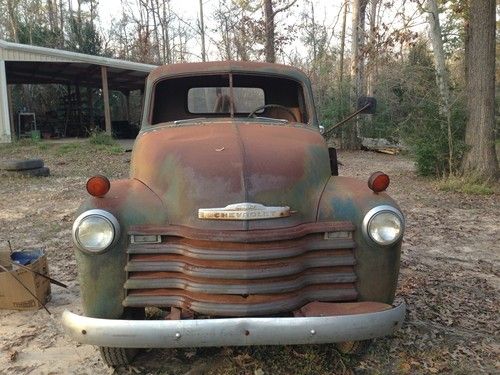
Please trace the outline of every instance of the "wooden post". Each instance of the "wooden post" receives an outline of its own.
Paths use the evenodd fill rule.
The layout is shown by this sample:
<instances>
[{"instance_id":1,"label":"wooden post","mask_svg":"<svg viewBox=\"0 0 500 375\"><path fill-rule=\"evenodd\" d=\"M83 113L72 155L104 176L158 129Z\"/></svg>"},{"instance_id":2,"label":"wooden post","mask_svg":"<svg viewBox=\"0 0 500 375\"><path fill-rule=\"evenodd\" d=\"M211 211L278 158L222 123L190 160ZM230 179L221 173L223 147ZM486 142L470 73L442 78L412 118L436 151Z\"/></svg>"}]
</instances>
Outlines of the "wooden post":
<instances>
[{"instance_id":1,"label":"wooden post","mask_svg":"<svg viewBox=\"0 0 500 375\"><path fill-rule=\"evenodd\" d=\"M125 96L125 112L124 116L126 121L129 122L130 122L130 91L126 90L124 94Z\"/></svg>"},{"instance_id":2,"label":"wooden post","mask_svg":"<svg viewBox=\"0 0 500 375\"><path fill-rule=\"evenodd\" d=\"M76 104L76 110L77 128L77 135L80 136L81 129L82 125L82 112L81 97L80 86L78 82L75 83Z\"/></svg>"},{"instance_id":3,"label":"wooden post","mask_svg":"<svg viewBox=\"0 0 500 375\"><path fill-rule=\"evenodd\" d=\"M89 114L89 127L92 131L93 130L95 126L94 121L94 117L93 98L92 86L87 86L86 90L87 98L87 103Z\"/></svg>"},{"instance_id":4,"label":"wooden post","mask_svg":"<svg viewBox=\"0 0 500 375\"><path fill-rule=\"evenodd\" d=\"M13 110L12 93L12 85L8 86L7 84L8 105L8 108L10 116L10 126L11 136L13 136L16 134L15 129L14 114Z\"/></svg>"},{"instance_id":5,"label":"wooden post","mask_svg":"<svg viewBox=\"0 0 500 375\"><path fill-rule=\"evenodd\" d=\"M107 73L107 69L105 66L101 66L101 71L102 85L104 104L105 125L106 133L112 136L111 121L110 109L109 100L108 82Z\"/></svg>"},{"instance_id":6,"label":"wooden post","mask_svg":"<svg viewBox=\"0 0 500 375\"><path fill-rule=\"evenodd\" d=\"M5 142L11 142L11 129L9 115L9 111L7 87L7 82L5 64L4 60L0 60L0 143Z\"/></svg>"}]
</instances>

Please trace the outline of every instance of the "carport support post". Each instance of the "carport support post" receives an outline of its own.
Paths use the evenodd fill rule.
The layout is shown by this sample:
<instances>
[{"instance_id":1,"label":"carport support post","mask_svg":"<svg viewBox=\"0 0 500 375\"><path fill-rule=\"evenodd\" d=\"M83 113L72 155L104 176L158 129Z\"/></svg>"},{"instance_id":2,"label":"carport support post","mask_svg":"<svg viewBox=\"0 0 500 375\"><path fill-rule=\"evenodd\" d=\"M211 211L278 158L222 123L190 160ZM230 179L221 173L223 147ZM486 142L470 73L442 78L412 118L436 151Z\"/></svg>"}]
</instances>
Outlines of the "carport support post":
<instances>
[{"instance_id":1,"label":"carport support post","mask_svg":"<svg viewBox=\"0 0 500 375\"><path fill-rule=\"evenodd\" d=\"M129 122L130 120L130 91L128 90L124 92L125 98L125 113L126 121Z\"/></svg>"},{"instance_id":2,"label":"carport support post","mask_svg":"<svg viewBox=\"0 0 500 375\"><path fill-rule=\"evenodd\" d=\"M101 71L102 85L104 104L105 125L106 133L110 135L112 134L111 125L110 107L109 102L108 80L107 75L107 69L105 66L101 66Z\"/></svg>"},{"instance_id":3,"label":"carport support post","mask_svg":"<svg viewBox=\"0 0 500 375\"><path fill-rule=\"evenodd\" d=\"M5 61L0 59L0 143L9 143L12 141L11 136L11 129L9 111L7 80L6 76Z\"/></svg>"}]
</instances>

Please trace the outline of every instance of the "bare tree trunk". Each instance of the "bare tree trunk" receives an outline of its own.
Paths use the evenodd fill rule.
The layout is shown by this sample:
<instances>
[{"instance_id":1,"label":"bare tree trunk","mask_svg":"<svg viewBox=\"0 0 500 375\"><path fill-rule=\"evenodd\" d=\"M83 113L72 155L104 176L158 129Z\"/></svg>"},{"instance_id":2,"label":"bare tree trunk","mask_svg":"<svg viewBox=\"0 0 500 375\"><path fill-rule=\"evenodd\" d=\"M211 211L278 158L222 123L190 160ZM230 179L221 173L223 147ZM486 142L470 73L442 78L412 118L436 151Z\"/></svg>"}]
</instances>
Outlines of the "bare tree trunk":
<instances>
[{"instance_id":1,"label":"bare tree trunk","mask_svg":"<svg viewBox=\"0 0 500 375\"><path fill-rule=\"evenodd\" d=\"M226 59L231 60L232 60L231 43L229 33L229 28L228 21L226 18L224 21L224 43L226 55Z\"/></svg>"},{"instance_id":2,"label":"bare tree trunk","mask_svg":"<svg viewBox=\"0 0 500 375\"><path fill-rule=\"evenodd\" d=\"M206 61L206 57L205 38L205 29L204 25L203 6L203 0L199 0L200 18L200 31L201 37L202 61L204 62Z\"/></svg>"},{"instance_id":3,"label":"bare tree trunk","mask_svg":"<svg viewBox=\"0 0 500 375\"><path fill-rule=\"evenodd\" d=\"M266 62L274 63L276 61L275 54L275 37L274 16L272 0L264 0L264 5L263 3L264 8L265 28L265 54Z\"/></svg>"},{"instance_id":4,"label":"bare tree trunk","mask_svg":"<svg viewBox=\"0 0 500 375\"><path fill-rule=\"evenodd\" d=\"M60 47L63 47L64 45L64 9L62 0L59 0L59 13L60 33Z\"/></svg>"},{"instance_id":5,"label":"bare tree trunk","mask_svg":"<svg viewBox=\"0 0 500 375\"><path fill-rule=\"evenodd\" d=\"M362 94L364 87L364 58L361 50L364 43L364 29L365 13L368 0L353 0L352 3L352 55L351 68L352 102L356 103L358 97ZM361 144L359 136L360 130L360 124L357 119L355 126L348 127L348 132L347 141L345 147L351 150L356 150L360 148Z\"/></svg>"},{"instance_id":6,"label":"bare tree trunk","mask_svg":"<svg viewBox=\"0 0 500 375\"><path fill-rule=\"evenodd\" d=\"M317 56L317 49L316 30L315 18L314 9L314 5L311 1L310 6L311 4L311 12L312 30L312 34L313 52L313 68L315 68Z\"/></svg>"},{"instance_id":7,"label":"bare tree trunk","mask_svg":"<svg viewBox=\"0 0 500 375\"><path fill-rule=\"evenodd\" d=\"M341 42L339 56L339 75L338 98L339 113L338 116L337 121L341 121L345 115L345 109L346 94L344 88L344 74L345 46L346 32L347 16L349 5L349 0L344 0L343 9L342 27L341 36ZM345 149L346 137L346 133L343 129L340 133L340 147Z\"/></svg>"},{"instance_id":8,"label":"bare tree trunk","mask_svg":"<svg viewBox=\"0 0 500 375\"><path fill-rule=\"evenodd\" d=\"M439 11L436 0L428 0L427 3L429 15L428 16L428 20L430 27L430 37L432 45L435 64L436 78L441 100L441 112L447 123L442 125L442 129L446 124L448 136L448 167L450 176L453 172L453 142L451 124L450 96L447 73L446 69L441 27L439 20Z\"/></svg>"},{"instance_id":9,"label":"bare tree trunk","mask_svg":"<svg viewBox=\"0 0 500 375\"><path fill-rule=\"evenodd\" d=\"M485 181L497 179L499 170L495 147L494 126L495 120L495 0L471 0L469 4L469 21L467 29L466 55L467 100L468 118L465 141L469 149L465 156L462 165L464 175Z\"/></svg>"},{"instance_id":10,"label":"bare tree trunk","mask_svg":"<svg viewBox=\"0 0 500 375\"><path fill-rule=\"evenodd\" d=\"M55 31L55 23L56 25L55 18L55 11L53 5L52 0L47 0L47 8L49 19L49 28L52 33Z\"/></svg>"},{"instance_id":11,"label":"bare tree trunk","mask_svg":"<svg viewBox=\"0 0 500 375\"><path fill-rule=\"evenodd\" d=\"M18 43L19 39L17 31L17 13L16 15L17 1L14 6L13 0L7 0L7 10L9 18L9 21L11 29L11 35L15 42Z\"/></svg>"},{"instance_id":12,"label":"bare tree trunk","mask_svg":"<svg viewBox=\"0 0 500 375\"><path fill-rule=\"evenodd\" d=\"M162 22L163 32L163 41L164 61L168 64L172 64L172 55L170 41L170 35L169 31L170 23L170 2L164 0L162 3L163 10L162 8L163 18ZM168 19L167 16L167 7L166 3L168 3Z\"/></svg>"},{"instance_id":13,"label":"bare tree trunk","mask_svg":"<svg viewBox=\"0 0 500 375\"><path fill-rule=\"evenodd\" d=\"M377 8L379 4L379 0L371 0L370 17L370 22L369 45L370 47L369 62L367 74L367 96L373 96L374 92L374 84L376 77L375 78L377 59L376 36L376 20Z\"/></svg>"},{"instance_id":14,"label":"bare tree trunk","mask_svg":"<svg viewBox=\"0 0 500 375\"><path fill-rule=\"evenodd\" d=\"M339 63L339 80L341 85L343 84L344 68L344 61L345 43L346 25L346 21L348 9L349 0L345 0L344 3L344 8L342 26L341 39Z\"/></svg>"},{"instance_id":15,"label":"bare tree trunk","mask_svg":"<svg viewBox=\"0 0 500 375\"><path fill-rule=\"evenodd\" d=\"M155 51L156 57L156 61L159 62L161 61L161 49L158 30L157 17L157 8L155 8L154 0L150 1L151 6L151 10L153 21L154 33L156 46Z\"/></svg>"}]
</instances>

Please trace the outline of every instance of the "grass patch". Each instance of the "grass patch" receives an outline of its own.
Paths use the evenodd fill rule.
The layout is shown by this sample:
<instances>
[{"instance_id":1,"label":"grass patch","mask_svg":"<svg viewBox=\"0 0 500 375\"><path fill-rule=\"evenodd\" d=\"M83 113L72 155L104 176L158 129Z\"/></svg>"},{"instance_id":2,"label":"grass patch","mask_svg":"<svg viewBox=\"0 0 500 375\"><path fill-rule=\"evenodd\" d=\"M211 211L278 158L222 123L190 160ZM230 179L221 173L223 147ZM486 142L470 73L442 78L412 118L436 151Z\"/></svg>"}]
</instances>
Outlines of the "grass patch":
<instances>
[{"instance_id":1,"label":"grass patch","mask_svg":"<svg viewBox=\"0 0 500 375\"><path fill-rule=\"evenodd\" d=\"M60 156L62 155L66 155L82 149L82 144L80 143L75 142L73 143L66 143L59 145L56 151L56 154Z\"/></svg>"},{"instance_id":2,"label":"grass patch","mask_svg":"<svg viewBox=\"0 0 500 375\"><path fill-rule=\"evenodd\" d=\"M97 130L93 130L90 134L89 141L92 144L97 145L116 146L116 142L112 137L111 135L105 133L105 132Z\"/></svg>"},{"instance_id":3,"label":"grass patch","mask_svg":"<svg viewBox=\"0 0 500 375\"><path fill-rule=\"evenodd\" d=\"M467 194L478 195L490 195L495 193L495 191L489 183L485 182L481 182L474 178L459 177L455 176L452 176L441 180L437 182L437 188L443 191L458 192Z\"/></svg>"},{"instance_id":4,"label":"grass patch","mask_svg":"<svg viewBox=\"0 0 500 375\"><path fill-rule=\"evenodd\" d=\"M5 147L9 149L13 149L24 148L28 147L39 146L44 143L41 140L37 140L29 138L23 138L21 139L15 139L10 143L2 144L2 147Z\"/></svg>"}]
</instances>

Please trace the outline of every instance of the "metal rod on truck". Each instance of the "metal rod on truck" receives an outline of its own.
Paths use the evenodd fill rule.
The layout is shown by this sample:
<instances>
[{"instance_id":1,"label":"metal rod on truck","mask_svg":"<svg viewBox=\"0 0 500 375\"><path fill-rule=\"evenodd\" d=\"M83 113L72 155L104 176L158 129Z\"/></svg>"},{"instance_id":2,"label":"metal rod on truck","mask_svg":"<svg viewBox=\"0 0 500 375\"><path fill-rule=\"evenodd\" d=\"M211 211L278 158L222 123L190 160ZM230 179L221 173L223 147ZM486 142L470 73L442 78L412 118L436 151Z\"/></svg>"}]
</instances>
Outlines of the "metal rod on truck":
<instances>
[{"instance_id":1,"label":"metal rod on truck","mask_svg":"<svg viewBox=\"0 0 500 375\"><path fill-rule=\"evenodd\" d=\"M335 129L339 127L356 116L363 111L371 106L371 103L368 103L363 107L358 110L343 120L336 124L332 127L325 131L325 133L323 134L325 137L331 132Z\"/></svg>"}]
</instances>

